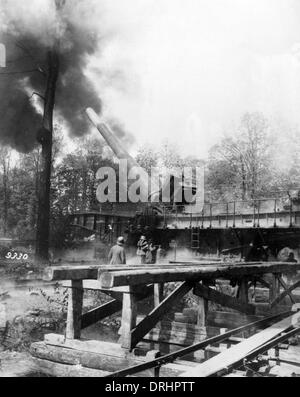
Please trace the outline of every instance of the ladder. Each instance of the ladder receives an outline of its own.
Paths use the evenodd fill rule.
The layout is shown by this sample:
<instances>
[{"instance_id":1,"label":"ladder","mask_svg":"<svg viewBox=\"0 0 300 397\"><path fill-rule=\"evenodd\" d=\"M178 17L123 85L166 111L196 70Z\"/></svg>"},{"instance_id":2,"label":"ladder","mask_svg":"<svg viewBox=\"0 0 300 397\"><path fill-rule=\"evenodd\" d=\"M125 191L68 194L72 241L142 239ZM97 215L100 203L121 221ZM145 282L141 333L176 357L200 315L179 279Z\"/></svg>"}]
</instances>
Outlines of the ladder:
<instances>
[{"instance_id":1,"label":"ladder","mask_svg":"<svg viewBox=\"0 0 300 397\"><path fill-rule=\"evenodd\" d=\"M196 250L200 249L200 229L199 227L195 227L191 229L191 248L192 250Z\"/></svg>"}]
</instances>

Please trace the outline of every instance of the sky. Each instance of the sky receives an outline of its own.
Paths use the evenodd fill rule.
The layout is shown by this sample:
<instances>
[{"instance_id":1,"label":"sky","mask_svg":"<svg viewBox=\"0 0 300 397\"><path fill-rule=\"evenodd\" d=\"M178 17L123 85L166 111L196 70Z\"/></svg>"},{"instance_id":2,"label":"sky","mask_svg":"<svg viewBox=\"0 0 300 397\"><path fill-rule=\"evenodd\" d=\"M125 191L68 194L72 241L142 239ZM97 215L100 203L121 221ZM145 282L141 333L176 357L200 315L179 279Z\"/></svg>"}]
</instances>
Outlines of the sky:
<instances>
[{"instance_id":1,"label":"sky","mask_svg":"<svg viewBox=\"0 0 300 397\"><path fill-rule=\"evenodd\" d=\"M278 118L300 125L300 2L296 0L103 0L94 7L99 7L99 28L108 34L110 40L104 40L100 52L93 56L86 72L95 84L103 102L103 116L117 118L136 139L131 151L144 144L159 144L166 139L177 144L182 154L206 157L209 149L245 112L260 111L271 119Z\"/></svg>"},{"instance_id":2,"label":"sky","mask_svg":"<svg viewBox=\"0 0 300 397\"><path fill-rule=\"evenodd\" d=\"M224 133L229 134L245 112L261 112L271 120L280 120L280 125L300 125L300 0L76 0L68 0L66 4L68 18L84 31L91 31L98 35L99 44L88 60L83 72L91 81L103 105L102 115L107 121L115 120L134 140L123 138L124 145L131 142L130 151L133 155L141 145L150 144L157 147L166 140L177 145L182 155L189 155L206 158L211 146L219 142ZM9 15L27 33L33 33L43 45L64 31L64 25L57 24L54 0L32 0L25 4L24 0L0 0L0 24L9 24ZM85 106L90 106L89 99L81 94L82 90L77 94L80 98L74 110L74 98L63 102L69 114L81 114ZM79 52L85 54L82 47L86 41L65 39L63 43L67 52L77 41L81 47ZM66 141L65 149L74 150L75 146L71 138ZM6 4L8 17L1 18L1 4ZM76 66L77 78L73 79L74 89L78 87L79 73ZM72 82L69 77L68 86L72 89ZM277 133L282 133L279 127Z\"/></svg>"}]
</instances>

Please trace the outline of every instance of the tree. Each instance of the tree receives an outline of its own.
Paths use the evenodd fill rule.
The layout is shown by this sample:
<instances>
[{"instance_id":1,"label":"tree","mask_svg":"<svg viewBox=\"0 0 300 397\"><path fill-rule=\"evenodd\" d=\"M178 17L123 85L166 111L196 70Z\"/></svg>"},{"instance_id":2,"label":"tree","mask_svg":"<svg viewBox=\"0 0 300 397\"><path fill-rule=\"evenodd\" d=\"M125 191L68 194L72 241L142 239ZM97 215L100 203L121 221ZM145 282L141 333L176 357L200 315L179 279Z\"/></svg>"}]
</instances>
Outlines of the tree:
<instances>
[{"instance_id":1,"label":"tree","mask_svg":"<svg viewBox=\"0 0 300 397\"><path fill-rule=\"evenodd\" d=\"M159 155L156 150L152 147L148 145L144 145L138 149L138 152L136 156L136 160L139 165L149 174L151 173L151 168L159 166L158 165L158 161Z\"/></svg>"},{"instance_id":2,"label":"tree","mask_svg":"<svg viewBox=\"0 0 300 397\"><path fill-rule=\"evenodd\" d=\"M11 150L10 148L6 146L2 146L1 148L0 146L0 164L2 175L3 197L3 233L5 237L7 233L8 219L9 197L10 196L9 179L10 172L11 154Z\"/></svg>"},{"instance_id":3,"label":"tree","mask_svg":"<svg viewBox=\"0 0 300 397\"><path fill-rule=\"evenodd\" d=\"M233 136L224 138L220 144L214 146L210 153L210 170L212 174L216 172L216 164L218 164L220 178L226 180L231 181L231 185L226 186L232 191L234 197L239 196L243 199L253 199L257 197L265 191L266 184L270 176L271 152L272 147L268 123L265 117L259 113L246 113L242 118L239 127ZM234 191L231 187L235 187Z\"/></svg>"}]
</instances>

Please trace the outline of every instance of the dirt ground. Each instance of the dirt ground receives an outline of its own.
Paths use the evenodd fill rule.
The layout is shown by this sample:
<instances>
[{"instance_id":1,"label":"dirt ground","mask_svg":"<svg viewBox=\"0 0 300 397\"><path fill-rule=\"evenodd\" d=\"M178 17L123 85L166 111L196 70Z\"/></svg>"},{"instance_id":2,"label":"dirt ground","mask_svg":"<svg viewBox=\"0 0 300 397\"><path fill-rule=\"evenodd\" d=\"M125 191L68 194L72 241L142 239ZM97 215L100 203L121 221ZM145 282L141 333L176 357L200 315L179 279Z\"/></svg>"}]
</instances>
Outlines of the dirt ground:
<instances>
[{"instance_id":1,"label":"dirt ground","mask_svg":"<svg viewBox=\"0 0 300 397\"><path fill-rule=\"evenodd\" d=\"M41 280L40 269L36 270L29 265L23 264L18 267L5 266L0 263L0 377L18 377L31 376L38 377L43 376L34 363L29 352L29 347L32 342L43 340L45 334L50 333L64 334L67 304L67 289L57 283L47 283ZM99 339L116 343L118 339L119 318L114 317L83 330L82 337L89 339ZM108 298L96 292L85 293L84 302L84 309L88 310L105 302Z\"/></svg>"}]
</instances>

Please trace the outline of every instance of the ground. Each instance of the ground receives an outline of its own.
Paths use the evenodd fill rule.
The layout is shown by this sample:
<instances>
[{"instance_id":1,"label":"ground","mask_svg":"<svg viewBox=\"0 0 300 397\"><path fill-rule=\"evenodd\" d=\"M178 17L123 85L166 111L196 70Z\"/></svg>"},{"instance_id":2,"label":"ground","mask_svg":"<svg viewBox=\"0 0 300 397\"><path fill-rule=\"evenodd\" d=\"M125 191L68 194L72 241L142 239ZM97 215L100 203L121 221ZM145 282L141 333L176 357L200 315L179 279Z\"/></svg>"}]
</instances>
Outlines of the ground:
<instances>
[{"instance_id":1,"label":"ground","mask_svg":"<svg viewBox=\"0 0 300 397\"><path fill-rule=\"evenodd\" d=\"M33 362L29 353L29 348L32 342L43 340L44 334L51 333L58 333L63 334L65 325L67 302L67 289L60 284L54 283L46 283L41 280L41 269L31 264L24 264L16 266L11 264L0 263L0 377L9 376L17 377L22 376L42 376ZM83 338L100 339L113 342L117 341L119 337L117 332L120 324L119 318L110 318L83 331ZM85 311L107 301L107 296L94 292L85 293L84 303Z\"/></svg>"}]
</instances>

